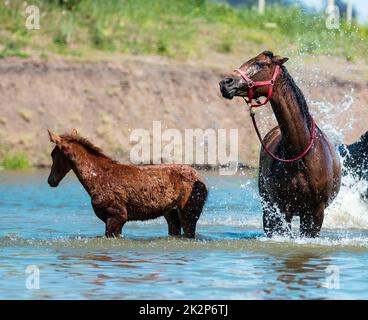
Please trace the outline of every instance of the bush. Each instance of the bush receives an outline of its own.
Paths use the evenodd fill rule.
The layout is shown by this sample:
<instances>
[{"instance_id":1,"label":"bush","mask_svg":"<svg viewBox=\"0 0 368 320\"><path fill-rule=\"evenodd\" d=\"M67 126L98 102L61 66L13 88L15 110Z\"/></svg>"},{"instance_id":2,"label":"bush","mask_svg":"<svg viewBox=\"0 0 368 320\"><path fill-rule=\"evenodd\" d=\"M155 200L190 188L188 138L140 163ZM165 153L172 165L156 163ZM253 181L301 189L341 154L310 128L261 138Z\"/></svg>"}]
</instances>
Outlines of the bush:
<instances>
[{"instance_id":1,"label":"bush","mask_svg":"<svg viewBox=\"0 0 368 320\"><path fill-rule=\"evenodd\" d=\"M31 165L28 157L27 154L26 154L22 152L22 153L9 154L5 155L1 163L2 167L5 169L13 170L20 169L27 169L31 167Z\"/></svg>"}]
</instances>

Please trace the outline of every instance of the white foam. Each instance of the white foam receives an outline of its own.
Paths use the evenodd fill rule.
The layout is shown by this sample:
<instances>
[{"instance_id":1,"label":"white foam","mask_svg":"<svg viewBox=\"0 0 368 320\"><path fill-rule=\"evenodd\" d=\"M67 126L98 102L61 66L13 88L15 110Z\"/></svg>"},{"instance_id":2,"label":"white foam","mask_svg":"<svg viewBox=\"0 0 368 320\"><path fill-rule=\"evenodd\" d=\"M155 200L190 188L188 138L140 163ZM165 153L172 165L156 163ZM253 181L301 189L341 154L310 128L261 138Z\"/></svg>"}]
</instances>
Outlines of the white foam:
<instances>
[{"instance_id":1,"label":"white foam","mask_svg":"<svg viewBox=\"0 0 368 320\"><path fill-rule=\"evenodd\" d=\"M364 200L362 196L368 190L368 183L365 181L359 181L350 176L343 177L342 185L339 193L337 197L327 210L325 212L325 216L324 227L332 229L358 229L363 230L368 229L368 203Z\"/></svg>"},{"instance_id":2,"label":"white foam","mask_svg":"<svg viewBox=\"0 0 368 320\"><path fill-rule=\"evenodd\" d=\"M356 229L363 230L368 229L368 203L361 196L367 192L368 184L366 181L358 181L350 175L342 178L342 183L340 191L333 203L329 206L325 212L325 218L323 228L336 229ZM344 143L345 137L353 128L357 120L351 110L354 104L353 89L352 91L344 96L343 100L339 103L333 104L326 101L311 101L311 108L314 112L313 113L318 114L318 123L324 132L328 134L333 143L338 144ZM342 128L337 121L342 118L346 119ZM343 163L343 158L340 162Z\"/></svg>"}]
</instances>

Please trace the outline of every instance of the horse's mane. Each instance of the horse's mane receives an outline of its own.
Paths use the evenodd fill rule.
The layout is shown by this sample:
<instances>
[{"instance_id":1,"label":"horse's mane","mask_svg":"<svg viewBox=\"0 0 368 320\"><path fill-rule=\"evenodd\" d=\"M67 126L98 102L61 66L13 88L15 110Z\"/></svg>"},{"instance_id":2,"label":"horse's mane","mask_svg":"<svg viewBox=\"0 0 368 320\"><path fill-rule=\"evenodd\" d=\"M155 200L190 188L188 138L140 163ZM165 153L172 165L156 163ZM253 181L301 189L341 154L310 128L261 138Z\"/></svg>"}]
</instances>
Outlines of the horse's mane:
<instances>
[{"instance_id":1,"label":"horse's mane","mask_svg":"<svg viewBox=\"0 0 368 320\"><path fill-rule=\"evenodd\" d=\"M297 102L302 112L307 119L310 117L308 105L303 93L299 87L297 85L292 77L289 73L285 66L280 66L283 71L285 78L285 84L288 88L294 92Z\"/></svg>"},{"instance_id":2,"label":"horse's mane","mask_svg":"<svg viewBox=\"0 0 368 320\"><path fill-rule=\"evenodd\" d=\"M116 163L118 162L114 160L108 156L104 154L104 153L101 148L100 148L96 146L87 139L78 135L79 134L63 134L65 135L61 135L61 137L69 142L73 142L78 144L82 146L90 153L98 157L102 158L111 162L112 163Z\"/></svg>"}]
</instances>

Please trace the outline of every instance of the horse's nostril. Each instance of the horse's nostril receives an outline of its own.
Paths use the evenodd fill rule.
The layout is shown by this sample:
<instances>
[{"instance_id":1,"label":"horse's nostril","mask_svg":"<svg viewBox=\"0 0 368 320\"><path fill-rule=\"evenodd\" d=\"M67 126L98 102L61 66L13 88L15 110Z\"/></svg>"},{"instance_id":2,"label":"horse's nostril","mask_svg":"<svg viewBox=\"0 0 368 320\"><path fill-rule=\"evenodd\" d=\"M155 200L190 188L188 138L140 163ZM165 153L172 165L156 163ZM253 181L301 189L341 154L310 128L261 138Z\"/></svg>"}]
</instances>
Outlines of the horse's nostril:
<instances>
[{"instance_id":1,"label":"horse's nostril","mask_svg":"<svg viewBox=\"0 0 368 320\"><path fill-rule=\"evenodd\" d=\"M231 85L234 81L234 79L232 78L226 78L224 81L225 84L227 85Z\"/></svg>"}]
</instances>

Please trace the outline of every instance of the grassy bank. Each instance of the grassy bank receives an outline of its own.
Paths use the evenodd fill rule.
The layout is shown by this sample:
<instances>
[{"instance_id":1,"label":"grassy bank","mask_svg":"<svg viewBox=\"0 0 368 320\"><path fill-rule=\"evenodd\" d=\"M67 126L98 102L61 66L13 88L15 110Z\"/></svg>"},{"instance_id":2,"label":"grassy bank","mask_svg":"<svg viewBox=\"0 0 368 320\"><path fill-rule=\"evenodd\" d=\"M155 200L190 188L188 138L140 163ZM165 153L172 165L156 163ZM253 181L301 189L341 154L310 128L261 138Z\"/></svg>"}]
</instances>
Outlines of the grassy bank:
<instances>
[{"instance_id":1,"label":"grassy bank","mask_svg":"<svg viewBox=\"0 0 368 320\"><path fill-rule=\"evenodd\" d=\"M107 1L79 0L35 0L31 2L40 8L41 16L41 30L31 30L25 29L25 2L21 0L1 1L0 18L1 29L0 38L0 57L15 55L22 57L28 56L26 48L30 48L46 58L48 52L84 57L95 50L136 54L157 54L181 59L202 57L211 52L225 53L251 51L263 47L280 52L291 51L340 55L352 60L362 57L368 60L368 28L354 23L351 28L342 25L340 30L328 30L325 25L325 16L306 13L295 7L268 7L264 15L260 16L254 8L234 8L214 1L196 0L175 1L171 0L111 0Z\"/></svg>"},{"instance_id":2,"label":"grassy bank","mask_svg":"<svg viewBox=\"0 0 368 320\"><path fill-rule=\"evenodd\" d=\"M26 153L20 152L22 153L13 153L7 154L1 158L0 159L0 169L2 168L8 170L18 170L27 169L31 167L31 164L28 157Z\"/></svg>"}]
</instances>

